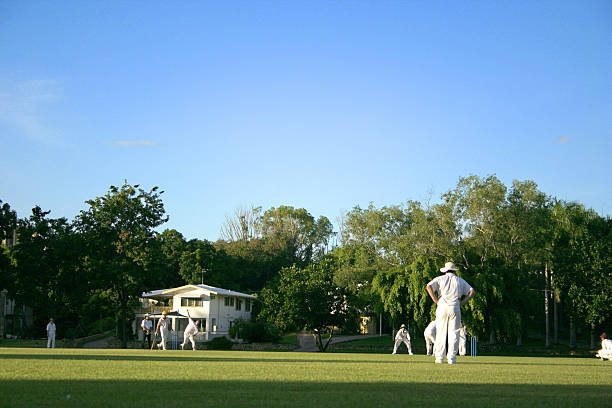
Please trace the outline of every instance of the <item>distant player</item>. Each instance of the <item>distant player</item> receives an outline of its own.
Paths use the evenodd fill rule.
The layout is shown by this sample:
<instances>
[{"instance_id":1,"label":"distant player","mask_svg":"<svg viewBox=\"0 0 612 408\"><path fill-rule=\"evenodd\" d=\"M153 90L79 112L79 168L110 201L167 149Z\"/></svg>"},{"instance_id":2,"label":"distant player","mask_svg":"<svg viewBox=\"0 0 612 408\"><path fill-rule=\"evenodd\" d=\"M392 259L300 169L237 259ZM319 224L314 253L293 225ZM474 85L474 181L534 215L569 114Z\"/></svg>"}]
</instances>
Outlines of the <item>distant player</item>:
<instances>
[{"instance_id":1,"label":"distant player","mask_svg":"<svg viewBox=\"0 0 612 408\"><path fill-rule=\"evenodd\" d=\"M196 350L196 346L195 342L194 337L198 332L198 326L199 322L197 319L195 322L191 319L190 314L188 308L187 310L188 320L188 324L184 331L184 340L181 345L181 349L184 350L184 346L189 338L190 342L191 340L193 350Z\"/></svg>"},{"instance_id":2,"label":"distant player","mask_svg":"<svg viewBox=\"0 0 612 408\"><path fill-rule=\"evenodd\" d=\"M54 319L50 318L48 323L46 327L47 336L48 340L47 344L47 348L54 348L55 346L55 340L56 326L54 323Z\"/></svg>"},{"instance_id":3,"label":"distant player","mask_svg":"<svg viewBox=\"0 0 612 408\"><path fill-rule=\"evenodd\" d=\"M428 326L427 326L424 332L424 334L426 345L427 354L428 356L432 356L433 354L433 350L435 342L436 332L436 323L434 319Z\"/></svg>"},{"instance_id":4,"label":"distant player","mask_svg":"<svg viewBox=\"0 0 612 408\"><path fill-rule=\"evenodd\" d=\"M144 318L141 323L141 327L143 331L143 339L142 346L144 349L145 342L148 342L148 349L151 349L152 344L151 339L152 322L149 317L149 313L145 314Z\"/></svg>"},{"instance_id":5,"label":"distant player","mask_svg":"<svg viewBox=\"0 0 612 408\"><path fill-rule=\"evenodd\" d=\"M166 350L166 339L168 335L168 325L169 321L167 318L167 312L163 310L161 319L158 321L155 334L160 333L161 337L161 341L157 345L158 349L161 349Z\"/></svg>"},{"instance_id":6,"label":"distant player","mask_svg":"<svg viewBox=\"0 0 612 408\"><path fill-rule=\"evenodd\" d=\"M400 329L397 333L395 337L394 349L393 350L392 354L396 354L398 347L403 343L405 343L407 347L409 355L413 355L411 347L411 339L409 334L404 324L400 325Z\"/></svg>"},{"instance_id":7,"label":"distant player","mask_svg":"<svg viewBox=\"0 0 612 408\"><path fill-rule=\"evenodd\" d=\"M607 359L612 362L612 340L608 339L606 333L603 333L600 337L602 341L602 347L595 356L603 360Z\"/></svg>"},{"instance_id":8,"label":"distant player","mask_svg":"<svg viewBox=\"0 0 612 408\"><path fill-rule=\"evenodd\" d=\"M465 356L466 354L466 348L467 330L463 323L464 322L461 322L459 332L459 355L461 356Z\"/></svg>"}]
</instances>

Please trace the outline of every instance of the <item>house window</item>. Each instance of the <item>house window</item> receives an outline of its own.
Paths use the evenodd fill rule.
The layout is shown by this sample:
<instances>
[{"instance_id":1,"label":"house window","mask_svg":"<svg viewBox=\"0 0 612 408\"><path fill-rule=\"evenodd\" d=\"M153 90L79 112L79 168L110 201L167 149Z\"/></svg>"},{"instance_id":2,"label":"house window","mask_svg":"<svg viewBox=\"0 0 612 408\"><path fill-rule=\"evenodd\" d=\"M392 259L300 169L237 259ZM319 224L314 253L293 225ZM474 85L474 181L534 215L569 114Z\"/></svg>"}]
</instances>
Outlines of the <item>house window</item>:
<instances>
[{"instance_id":1,"label":"house window","mask_svg":"<svg viewBox=\"0 0 612 408\"><path fill-rule=\"evenodd\" d=\"M229 297L225 297L224 300L224 302L225 306L229 306L229 299L230 299Z\"/></svg>"},{"instance_id":2,"label":"house window","mask_svg":"<svg viewBox=\"0 0 612 408\"><path fill-rule=\"evenodd\" d=\"M251 309L251 303L250 299L246 299L245 302L245 311L250 311Z\"/></svg>"},{"instance_id":3,"label":"house window","mask_svg":"<svg viewBox=\"0 0 612 408\"><path fill-rule=\"evenodd\" d=\"M211 321L211 328L210 328L211 330L216 332L216 318L212 318Z\"/></svg>"},{"instance_id":4,"label":"house window","mask_svg":"<svg viewBox=\"0 0 612 408\"><path fill-rule=\"evenodd\" d=\"M206 318L202 318L200 319L199 320L199 325L198 330L201 331L206 331Z\"/></svg>"},{"instance_id":5,"label":"house window","mask_svg":"<svg viewBox=\"0 0 612 408\"><path fill-rule=\"evenodd\" d=\"M203 300L200 298L181 298L181 307L202 307L203 305Z\"/></svg>"},{"instance_id":6,"label":"house window","mask_svg":"<svg viewBox=\"0 0 612 408\"><path fill-rule=\"evenodd\" d=\"M216 299L216 294L210 294L210 299L212 300Z\"/></svg>"},{"instance_id":7,"label":"house window","mask_svg":"<svg viewBox=\"0 0 612 408\"><path fill-rule=\"evenodd\" d=\"M242 300L238 299L236 299L236 310L241 310L242 304Z\"/></svg>"}]
</instances>

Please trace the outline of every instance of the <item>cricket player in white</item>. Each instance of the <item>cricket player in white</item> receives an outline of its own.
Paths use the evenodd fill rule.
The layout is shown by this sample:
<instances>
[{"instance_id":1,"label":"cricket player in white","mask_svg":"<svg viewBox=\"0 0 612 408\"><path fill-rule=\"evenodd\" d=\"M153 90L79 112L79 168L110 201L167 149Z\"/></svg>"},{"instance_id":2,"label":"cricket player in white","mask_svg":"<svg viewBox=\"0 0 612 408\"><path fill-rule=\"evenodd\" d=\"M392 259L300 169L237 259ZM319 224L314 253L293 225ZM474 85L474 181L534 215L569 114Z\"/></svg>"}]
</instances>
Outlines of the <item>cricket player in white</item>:
<instances>
[{"instance_id":1,"label":"cricket player in white","mask_svg":"<svg viewBox=\"0 0 612 408\"><path fill-rule=\"evenodd\" d=\"M474 296L475 292L473 288L464 280L455 275L453 272L458 270L453 262L447 262L444 267L439 270L446 274L437 277L427 284L426 289L429 295L437 305L436 314L436 339L434 348L435 360L436 363L443 363L446 347L447 335L449 348L448 346L447 360L448 364L455 364L458 350L459 330L461 319L461 313L460 306L466 303Z\"/></svg>"},{"instance_id":2,"label":"cricket player in white","mask_svg":"<svg viewBox=\"0 0 612 408\"><path fill-rule=\"evenodd\" d=\"M427 326L424 332L424 335L426 344L427 354L429 356L433 355L433 350L435 342L436 332L436 323L434 319L428 326Z\"/></svg>"},{"instance_id":3,"label":"cricket player in white","mask_svg":"<svg viewBox=\"0 0 612 408\"><path fill-rule=\"evenodd\" d=\"M54 323L54 319L50 318L49 322L46 327L47 337L48 337L47 348L54 348L55 346L55 339L56 327Z\"/></svg>"},{"instance_id":4,"label":"cricket player in white","mask_svg":"<svg viewBox=\"0 0 612 408\"><path fill-rule=\"evenodd\" d=\"M187 309L188 320L188 324L184 331L184 340L180 348L184 350L184 346L189 338L190 342L191 340L193 350L196 350L196 347L194 337L198 332L197 326L199 322L199 320L193 321L190 316L189 310Z\"/></svg>"},{"instance_id":5,"label":"cricket player in white","mask_svg":"<svg viewBox=\"0 0 612 408\"><path fill-rule=\"evenodd\" d=\"M467 332L466 328L463 324L463 322L461 322L459 332L459 355L461 356L465 356L466 354L466 342Z\"/></svg>"},{"instance_id":6,"label":"cricket player in white","mask_svg":"<svg viewBox=\"0 0 612 408\"><path fill-rule=\"evenodd\" d=\"M405 343L407 347L409 355L413 355L411 348L411 339L409 334L404 324L400 325L400 329L397 333L395 337L394 349L393 350L392 354L396 354L397 350L398 347L403 343Z\"/></svg>"},{"instance_id":7,"label":"cricket player in white","mask_svg":"<svg viewBox=\"0 0 612 408\"><path fill-rule=\"evenodd\" d=\"M608 339L607 340L607 336L604 332L600 337L602 341L602 347L595 356L603 360L607 359L612 362L612 340Z\"/></svg>"},{"instance_id":8,"label":"cricket player in white","mask_svg":"<svg viewBox=\"0 0 612 408\"><path fill-rule=\"evenodd\" d=\"M141 323L141 327L143 331L143 340L142 347L144 348L145 341L148 341L148 348L150 349L152 345L151 343L151 339L152 321L151 321L148 313L146 314L145 314L144 318Z\"/></svg>"},{"instance_id":9,"label":"cricket player in white","mask_svg":"<svg viewBox=\"0 0 612 408\"><path fill-rule=\"evenodd\" d=\"M161 341L157 345L158 349L161 349L166 350L166 342L168 325L169 321L167 318L167 312L163 310L161 319L158 321L156 329L156 335L158 331L159 332L161 336Z\"/></svg>"}]
</instances>

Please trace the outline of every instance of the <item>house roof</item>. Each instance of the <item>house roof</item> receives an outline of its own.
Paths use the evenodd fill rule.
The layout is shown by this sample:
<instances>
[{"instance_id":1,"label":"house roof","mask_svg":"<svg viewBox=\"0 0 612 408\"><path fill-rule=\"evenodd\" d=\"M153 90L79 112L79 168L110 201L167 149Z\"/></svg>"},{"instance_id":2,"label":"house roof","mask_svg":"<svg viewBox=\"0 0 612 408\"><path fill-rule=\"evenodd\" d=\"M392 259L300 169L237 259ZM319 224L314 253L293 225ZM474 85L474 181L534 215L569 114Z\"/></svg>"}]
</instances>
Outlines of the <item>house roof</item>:
<instances>
[{"instance_id":1,"label":"house roof","mask_svg":"<svg viewBox=\"0 0 612 408\"><path fill-rule=\"evenodd\" d=\"M156 290L148 292L143 292L142 297L163 297L168 298L184 292L201 291L205 291L220 295L241 297L245 298L256 299L256 297L248 294L221 288L214 287L209 285L201 284L195 285L190 284L175 288L173 288Z\"/></svg>"}]
</instances>

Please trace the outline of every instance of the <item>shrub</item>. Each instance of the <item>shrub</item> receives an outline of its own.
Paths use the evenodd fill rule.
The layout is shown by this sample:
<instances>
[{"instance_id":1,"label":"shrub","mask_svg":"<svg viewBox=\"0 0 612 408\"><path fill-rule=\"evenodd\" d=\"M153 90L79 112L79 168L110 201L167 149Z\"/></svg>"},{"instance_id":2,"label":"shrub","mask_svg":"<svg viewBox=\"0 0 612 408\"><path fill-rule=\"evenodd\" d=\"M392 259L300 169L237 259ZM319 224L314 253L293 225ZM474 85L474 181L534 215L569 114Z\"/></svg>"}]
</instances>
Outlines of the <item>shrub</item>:
<instances>
[{"instance_id":1,"label":"shrub","mask_svg":"<svg viewBox=\"0 0 612 408\"><path fill-rule=\"evenodd\" d=\"M230 350L232 347L234 343L230 340L225 337L217 337L205 343L207 347L207 349L212 350Z\"/></svg>"},{"instance_id":2,"label":"shrub","mask_svg":"<svg viewBox=\"0 0 612 408\"><path fill-rule=\"evenodd\" d=\"M263 322L248 322L238 319L230 330L230 335L233 337L238 337L250 343L267 342L278 342L281 336L280 330L276 326Z\"/></svg>"}]
</instances>

